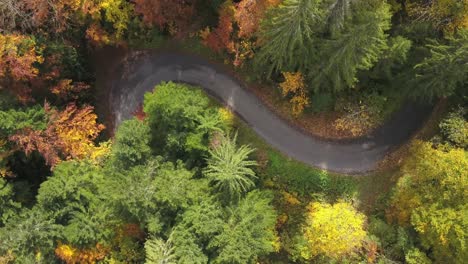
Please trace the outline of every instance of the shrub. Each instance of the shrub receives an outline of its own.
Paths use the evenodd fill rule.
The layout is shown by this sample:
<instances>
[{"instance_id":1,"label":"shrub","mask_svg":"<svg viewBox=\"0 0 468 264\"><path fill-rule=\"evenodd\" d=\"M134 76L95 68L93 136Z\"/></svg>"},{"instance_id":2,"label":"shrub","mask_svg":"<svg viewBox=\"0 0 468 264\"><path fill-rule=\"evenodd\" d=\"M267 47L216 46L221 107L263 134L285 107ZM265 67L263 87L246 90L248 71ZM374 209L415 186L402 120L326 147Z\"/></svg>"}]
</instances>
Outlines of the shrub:
<instances>
[{"instance_id":1,"label":"shrub","mask_svg":"<svg viewBox=\"0 0 468 264\"><path fill-rule=\"evenodd\" d=\"M468 123L464 117L466 110L460 107L460 108L448 114L447 118L444 119L439 125L439 126L444 137L451 143L461 148L465 148L468 147Z\"/></svg>"}]
</instances>

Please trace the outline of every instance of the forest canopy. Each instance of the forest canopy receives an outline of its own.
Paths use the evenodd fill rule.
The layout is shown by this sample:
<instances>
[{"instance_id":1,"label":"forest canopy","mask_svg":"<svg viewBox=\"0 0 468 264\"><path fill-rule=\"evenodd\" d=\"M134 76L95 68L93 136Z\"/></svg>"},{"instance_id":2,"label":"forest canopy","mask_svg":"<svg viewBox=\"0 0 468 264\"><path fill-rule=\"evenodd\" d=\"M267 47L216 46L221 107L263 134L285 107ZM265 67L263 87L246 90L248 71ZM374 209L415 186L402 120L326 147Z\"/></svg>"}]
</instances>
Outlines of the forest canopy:
<instances>
[{"instance_id":1,"label":"forest canopy","mask_svg":"<svg viewBox=\"0 0 468 264\"><path fill-rule=\"evenodd\" d=\"M468 148L468 0L41 0L0 0L0 263L386 263L464 263L467 258ZM222 70L287 125L296 128L333 148L335 142L359 142L360 151L372 153L381 147L393 151L373 171L359 177L327 171L298 162L270 146L254 132L255 125L244 122L231 109L205 93L202 88L176 82L163 82L149 88L132 117L117 124L109 105L109 82L102 80L118 69L125 69L122 80L132 74L131 57L168 52L195 55ZM374 136L393 124L402 134L422 109L427 109L427 118L421 117L422 128L400 147L391 145L398 135L377 143ZM327 150L314 150L321 159ZM112 55L103 59L99 56L110 50Z\"/></svg>"}]
</instances>

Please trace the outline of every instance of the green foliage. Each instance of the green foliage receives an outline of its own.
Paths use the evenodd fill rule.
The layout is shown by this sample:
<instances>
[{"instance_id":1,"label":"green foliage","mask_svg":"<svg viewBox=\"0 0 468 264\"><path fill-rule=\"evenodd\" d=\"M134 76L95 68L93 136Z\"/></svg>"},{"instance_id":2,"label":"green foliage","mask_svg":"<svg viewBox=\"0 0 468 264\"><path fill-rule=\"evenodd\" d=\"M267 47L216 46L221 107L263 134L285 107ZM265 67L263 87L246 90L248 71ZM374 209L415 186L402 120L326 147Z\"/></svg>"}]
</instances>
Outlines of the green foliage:
<instances>
[{"instance_id":1,"label":"green foliage","mask_svg":"<svg viewBox=\"0 0 468 264\"><path fill-rule=\"evenodd\" d=\"M348 18L342 31L331 39L322 44L323 48L322 56L319 61L321 62L310 75L313 80L313 86L315 90L330 91L338 92L354 86L357 81L356 75L359 70L368 70L377 62L387 48L387 36L384 32L390 28L390 21L391 15L389 7L386 2L378 0L365 0L361 1L352 2L351 6L352 10L352 16Z\"/></svg>"},{"instance_id":2,"label":"green foliage","mask_svg":"<svg viewBox=\"0 0 468 264\"><path fill-rule=\"evenodd\" d=\"M128 168L142 164L148 160L151 154L150 141L151 137L150 133L150 129L146 123L135 118L133 119L124 121L119 127L115 135L115 142L112 149L112 153L114 158L113 163L122 168Z\"/></svg>"},{"instance_id":3,"label":"green foliage","mask_svg":"<svg viewBox=\"0 0 468 264\"><path fill-rule=\"evenodd\" d=\"M134 10L133 5L127 1L121 0L104 0L100 6L104 14L104 18L106 22L111 23L115 31L115 35L117 39L121 38L126 30L128 25L130 22L130 18Z\"/></svg>"},{"instance_id":4,"label":"green foliage","mask_svg":"<svg viewBox=\"0 0 468 264\"><path fill-rule=\"evenodd\" d=\"M2 178L0 176L0 227L3 226L8 219L19 213L21 206L21 204L13 200L14 196L13 185Z\"/></svg>"},{"instance_id":5,"label":"green foliage","mask_svg":"<svg viewBox=\"0 0 468 264\"><path fill-rule=\"evenodd\" d=\"M425 253L416 248L415 248L413 249L412 249L406 254L405 259L406 263L409 264L431 264L432 262L427 256Z\"/></svg>"},{"instance_id":6,"label":"green foliage","mask_svg":"<svg viewBox=\"0 0 468 264\"><path fill-rule=\"evenodd\" d=\"M216 145L209 151L210 155L207 166L204 172L206 176L213 184L216 189L225 194L230 198L238 199L240 195L246 192L255 186L254 180L256 177L255 172L250 168L256 165L256 161L249 160L249 156L254 150L245 144L239 148L236 146L237 134L232 138L229 136L220 136L221 138L218 146Z\"/></svg>"},{"instance_id":7,"label":"green foliage","mask_svg":"<svg viewBox=\"0 0 468 264\"><path fill-rule=\"evenodd\" d=\"M53 174L48 180L41 184L38 192L37 199L38 205L52 211L56 216L59 221L69 219L70 213L74 211L74 206L87 206L92 203L95 198L98 189L97 184L99 180L102 180L103 176L96 167L90 164L72 161L60 163L55 169Z\"/></svg>"},{"instance_id":8,"label":"green foliage","mask_svg":"<svg viewBox=\"0 0 468 264\"><path fill-rule=\"evenodd\" d=\"M410 235L404 228L392 225L391 225L380 219L375 217L371 217L369 222L368 231L373 237L374 239L383 250L386 258L397 261L403 261L405 257L405 253L409 252L414 245L413 239Z\"/></svg>"},{"instance_id":9,"label":"green foliage","mask_svg":"<svg viewBox=\"0 0 468 264\"><path fill-rule=\"evenodd\" d=\"M312 111L317 113L320 112L325 112L329 111L333 109L335 103L335 99L332 94L328 93L318 93L311 96L311 98L310 107Z\"/></svg>"},{"instance_id":10,"label":"green foliage","mask_svg":"<svg viewBox=\"0 0 468 264\"><path fill-rule=\"evenodd\" d=\"M56 241L62 237L63 227L55 223L53 218L49 212L41 210L37 207L31 209L25 209L19 214L12 218L6 223L5 227L0 229L0 255L4 255L10 249L16 257L16 263L54 263L54 249Z\"/></svg>"},{"instance_id":11,"label":"green foliage","mask_svg":"<svg viewBox=\"0 0 468 264\"><path fill-rule=\"evenodd\" d=\"M11 109L4 111L0 111L0 131L5 135L11 135L17 131L25 128L29 128L35 130L41 130L46 128L47 121L47 117L43 107L38 105L30 108L15 110L17 109Z\"/></svg>"},{"instance_id":12,"label":"green foliage","mask_svg":"<svg viewBox=\"0 0 468 264\"><path fill-rule=\"evenodd\" d=\"M372 71L371 78L380 78L391 82L395 77L401 68L406 64L410 50L412 46L412 41L401 36L396 36L388 39L388 47L383 53L380 59L375 66Z\"/></svg>"},{"instance_id":13,"label":"green foliage","mask_svg":"<svg viewBox=\"0 0 468 264\"><path fill-rule=\"evenodd\" d=\"M104 177L100 169L88 163L71 161L60 163L55 169L53 174L48 180L43 183L39 189L37 197L37 206L43 210L53 212L52 217L57 223L64 226L63 234L65 239L73 245L87 246L109 237L114 233L108 227L111 223L109 218L110 212L100 198L98 185L102 183Z\"/></svg>"},{"instance_id":14,"label":"green foliage","mask_svg":"<svg viewBox=\"0 0 468 264\"><path fill-rule=\"evenodd\" d=\"M275 249L273 245L276 239L274 229L276 221L276 213L274 209L271 205L272 197L270 193L258 191L252 191L236 206L228 210L228 218L224 225L221 233L213 238L209 245L210 248L217 248L217 254L213 261L215 263L253 263L257 257L274 251Z\"/></svg>"},{"instance_id":15,"label":"green foliage","mask_svg":"<svg viewBox=\"0 0 468 264\"><path fill-rule=\"evenodd\" d=\"M448 114L448 116L438 125L444 137L450 142L456 146L462 148L468 148L468 122L465 118L466 110L460 107L456 110Z\"/></svg>"},{"instance_id":16,"label":"green foliage","mask_svg":"<svg viewBox=\"0 0 468 264\"><path fill-rule=\"evenodd\" d=\"M144 101L144 110L148 117L149 124L152 130L153 139L152 140L155 150L159 153L163 153L173 160L182 159L192 162L198 161L202 155L206 154L210 133L214 131L221 131L225 128L220 115L216 108L212 107L209 98L200 90L186 85L169 82L157 85L153 93L146 93Z\"/></svg>"},{"instance_id":17,"label":"green foliage","mask_svg":"<svg viewBox=\"0 0 468 264\"><path fill-rule=\"evenodd\" d=\"M265 18L261 27L260 36L262 43L259 53L256 56L256 64L261 68L262 72L266 72L269 78L274 71L302 71L310 65L311 58L314 56L314 50L315 42L314 37L323 25L326 14L325 9L321 8L322 0L286 0L277 7L270 10Z\"/></svg>"},{"instance_id":18,"label":"green foliage","mask_svg":"<svg viewBox=\"0 0 468 264\"><path fill-rule=\"evenodd\" d=\"M266 174L273 177L273 181L279 181L287 187L289 192L296 192L302 195L308 195L317 192L322 192L328 188L331 179L325 171L316 170L312 170L308 167L298 162L285 160L280 154L272 152L269 155L269 165Z\"/></svg>"},{"instance_id":19,"label":"green foliage","mask_svg":"<svg viewBox=\"0 0 468 264\"><path fill-rule=\"evenodd\" d=\"M153 237L153 238L148 239L145 243L146 260L145 263L148 264L176 264L174 253L174 248L170 239L166 241L162 240L163 239Z\"/></svg>"},{"instance_id":20,"label":"green foliage","mask_svg":"<svg viewBox=\"0 0 468 264\"><path fill-rule=\"evenodd\" d=\"M182 227L176 226L172 234L172 238L174 245L175 250L174 254L177 260L177 263L184 264L203 264L208 263L208 257L203 253L202 249L197 240L194 234L188 230Z\"/></svg>"},{"instance_id":21,"label":"green foliage","mask_svg":"<svg viewBox=\"0 0 468 264\"><path fill-rule=\"evenodd\" d=\"M155 194L158 201L166 207L174 209L181 208L186 208L190 205L206 197L207 193L209 192L207 182L203 179L192 179L193 175L193 172L186 170L182 162L178 162L176 165L169 163L163 163L157 172L153 184L156 188Z\"/></svg>"},{"instance_id":22,"label":"green foliage","mask_svg":"<svg viewBox=\"0 0 468 264\"><path fill-rule=\"evenodd\" d=\"M403 170L405 175L399 180L392 202L391 216L403 224L411 224L417 232L424 248L431 249L435 261L448 261L452 263L462 263L467 258L466 241L466 232L468 225L466 218L468 211L466 191L468 182L468 170L468 159L464 150L460 149L452 149L447 152L432 148L431 143L418 143L413 148L411 157L407 160Z\"/></svg>"},{"instance_id":23,"label":"green foliage","mask_svg":"<svg viewBox=\"0 0 468 264\"><path fill-rule=\"evenodd\" d=\"M416 73L416 77L414 81L414 86L410 92L415 97L430 99L438 97L444 97L452 95L459 89L465 88L468 81L468 30L460 30L454 37L447 37L447 42L433 41L427 46L430 50L431 55L415 66Z\"/></svg>"},{"instance_id":24,"label":"green foliage","mask_svg":"<svg viewBox=\"0 0 468 264\"><path fill-rule=\"evenodd\" d=\"M221 205L216 201L212 199L207 198L199 203L191 206L184 212L182 216L182 220L179 226L185 228L183 229L188 230L197 236L199 240L204 242L208 241L213 238L216 234L220 233L223 227L223 213Z\"/></svg>"}]
</instances>

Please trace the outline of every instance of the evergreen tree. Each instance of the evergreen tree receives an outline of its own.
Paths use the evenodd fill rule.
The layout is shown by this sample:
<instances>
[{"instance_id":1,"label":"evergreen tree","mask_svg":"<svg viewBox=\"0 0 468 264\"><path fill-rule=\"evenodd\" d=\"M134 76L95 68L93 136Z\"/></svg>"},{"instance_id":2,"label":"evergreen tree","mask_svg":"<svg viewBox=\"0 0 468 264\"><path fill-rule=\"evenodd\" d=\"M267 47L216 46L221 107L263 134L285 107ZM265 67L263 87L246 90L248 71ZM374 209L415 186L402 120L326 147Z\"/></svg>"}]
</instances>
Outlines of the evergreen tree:
<instances>
[{"instance_id":1,"label":"evergreen tree","mask_svg":"<svg viewBox=\"0 0 468 264\"><path fill-rule=\"evenodd\" d=\"M213 147L213 149L209 151L210 157L205 172L206 177L211 181L218 190L229 198L239 198L240 195L246 192L255 186L254 179L257 178L251 167L256 165L255 161L249 159L249 155L254 151L248 146L244 145L239 148L236 145L237 134L232 138L229 136L223 136L219 145Z\"/></svg>"},{"instance_id":2,"label":"evergreen tree","mask_svg":"<svg viewBox=\"0 0 468 264\"><path fill-rule=\"evenodd\" d=\"M151 155L150 140L150 129L146 123L135 118L133 119L124 121L120 125L115 136L115 142L112 149L112 152L114 160L114 164L122 168L129 168L143 163L147 161Z\"/></svg>"},{"instance_id":3,"label":"evergreen tree","mask_svg":"<svg viewBox=\"0 0 468 264\"><path fill-rule=\"evenodd\" d=\"M323 27L326 10L321 8L322 4L322 0L285 0L282 4L277 7L270 10L267 15L262 24L260 34L260 38L262 45L259 52L256 56L256 63L261 70L266 72L267 76L271 76L274 71L302 71L310 65L314 57L315 35Z\"/></svg>"},{"instance_id":4,"label":"evergreen tree","mask_svg":"<svg viewBox=\"0 0 468 264\"><path fill-rule=\"evenodd\" d=\"M357 81L356 77L358 70L368 70L375 64L387 48L387 34L384 32L390 28L390 21L391 15L389 6L386 2L379 0L360 0L351 3L352 14L345 19L344 29L332 35L332 39L323 42L320 61L308 75L313 81L312 87L316 90L340 92L355 85Z\"/></svg>"},{"instance_id":5,"label":"evergreen tree","mask_svg":"<svg viewBox=\"0 0 468 264\"><path fill-rule=\"evenodd\" d=\"M468 30L460 30L454 37L448 37L446 43L435 41L426 46L430 49L431 55L423 60L421 63L415 66L416 73L416 77L413 82L410 93L415 97L430 99L438 97L444 97L452 95L459 89L465 88L468 83Z\"/></svg>"},{"instance_id":6,"label":"evergreen tree","mask_svg":"<svg viewBox=\"0 0 468 264\"><path fill-rule=\"evenodd\" d=\"M199 162L201 156L206 155L210 133L214 130L221 130L225 127L222 123L220 115L215 108L210 106L210 99L200 90L190 86L170 82L158 85L155 89L153 93L146 93L144 101L144 111L147 115L149 124L152 130L152 145L159 154L163 154L174 161L181 159L191 164Z\"/></svg>"},{"instance_id":7,"label":"evergreen tree","mask_svg":"<svg viewBox=\"0 0 468 264\"><path fill-rule=\"evenodd\" d=\"M153 237L153 238L148 239L145 243L146 260L145 263L148 264L176 264L174 252L174 247L173 247L171 239L166 240L168 241L161 240L163 239Z\"/></svg>"},{"instance_id":8,"label":"evergreen tree","mask_svg":"<svg viewBox=\"0 0 468 264\"><path fill-rule=\"evenodd\" d=\"M217 254L212 263L253 263L256 258L274 251L274 244L276 239L275 231L276 213L271 204L272 200L270 193L258 191L252 191L244 197L236 207L229 208L227 217L221 233L213 238L209 245L210 248L216 248Z\"/></svg>"}]
</instances>

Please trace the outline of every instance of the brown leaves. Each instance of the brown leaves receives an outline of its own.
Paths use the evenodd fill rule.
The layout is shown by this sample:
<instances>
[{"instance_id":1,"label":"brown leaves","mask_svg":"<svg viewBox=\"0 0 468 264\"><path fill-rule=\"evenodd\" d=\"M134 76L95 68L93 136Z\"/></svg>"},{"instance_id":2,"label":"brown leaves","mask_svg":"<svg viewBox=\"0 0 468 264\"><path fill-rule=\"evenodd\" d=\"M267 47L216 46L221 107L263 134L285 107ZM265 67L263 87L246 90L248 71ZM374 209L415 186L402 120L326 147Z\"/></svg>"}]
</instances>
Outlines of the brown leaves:
<instances>
[{"instance_id":1,"label":"brown leaves","mask_svg":"<svg viewBox=\"0 0 468 264\"><path fill-rule=\"evenodd\" d=\"M55 95L62 100L66 101L71 100L75 100L79 98L80 93L90 88L90 86L82 82L78 82L72 83L72 80L68 79L64 79L62 80L61 80L54 86L50 89L51 93Z\"/></svg>"},{"instance_id":2,"label":"brown leaves","mask_svg":"<svg viewBox=\"0 0 468 264\"><path fill-rule=\"evenodd\" d=\"M237 6L236 11L234 16L239 28L238 36L241 38L247 38L252 37L255 32L259 29L260 23L264 16L268 8L273 7L279 4L280 0L242 0Z\"/></svg>"},{"instance_id":3,"label":"brown leaves","mask_svg":"<svg viewBox=\"0 0 468 264\"><path fill-rule=\"evenodd\" d=\"M222 5L219 16L219 20L218 25L215 29L210 32L204 41L205 44L215 52L220 52L224 50L232 54L235 50L234 47L234 43L232 40L233 26L235 9L231 2L227 1L226 3Z\"/></svg>"},{"instance_id":4,"label":"brown leaves","mask_svg":"<svg viewBox=\"0 0 468 264\"><path fill-rule=\"evenodd\" d=\"M259 28L260 23L264 16L268 8L278 5L281 0L244 0L234 6L233 1L227 1L220 7L219 14L219 19L217 27L211 30L208 28L202 31L200 35L203 40L204 44L217 53L225 51L230 54L234 54L233 65L237 67L242 65L245 60L254 56L253 49L255 45L254 37Z\"/></svg>"},{"instance_id":5,"label":"brown leaves","mask_svg":"<svg viewBox=\"0 0 468 264\"><path fill-rule=\"evenodd\" d=\"M63 32L69 27L72 20L72 16L76 14L76 12L80 10L81 6L81 0L59 0L55 1L43 0L22 0L25 5L25 11L31 13L32 17L32 22L33 26L38 27L48 27L55 33Z\"/></svg>"},{"instance_id":6,"label":"brown leaves","mask_svg":"<svg viewBox=\"0 0 468 264\"><path fill-rule=\"evenodd\" d=\"M96 122L97 116L93 112L93 107L87 106L79 108L74 104L69 104L64 111L59 111L52 109L47 105L45 107L48 114L50 115L47 129L40 131L36 131L28 129L10 137L10 140L16 143L27 155L34 151L38 151L45 159L47 164L53 167L63 159L81 159L91 157L92 153L100 150L93 142L105 127L103 125Z\"/></svg>"},{"instance_id":7,"label":"brown leaves","mask_svg":"<svg viewBox=\"0 0 468 264\"><path fill-rule=\"evenodd\" d=\"M172 0L134 0L135 8L136 13L142 15L144 23L148 25L155 25L162 29L167 29L171 26L176 31L188 27L195 12L195 1L191 0L180 0L176 1Z\"/></svg>"}]
</instances>

